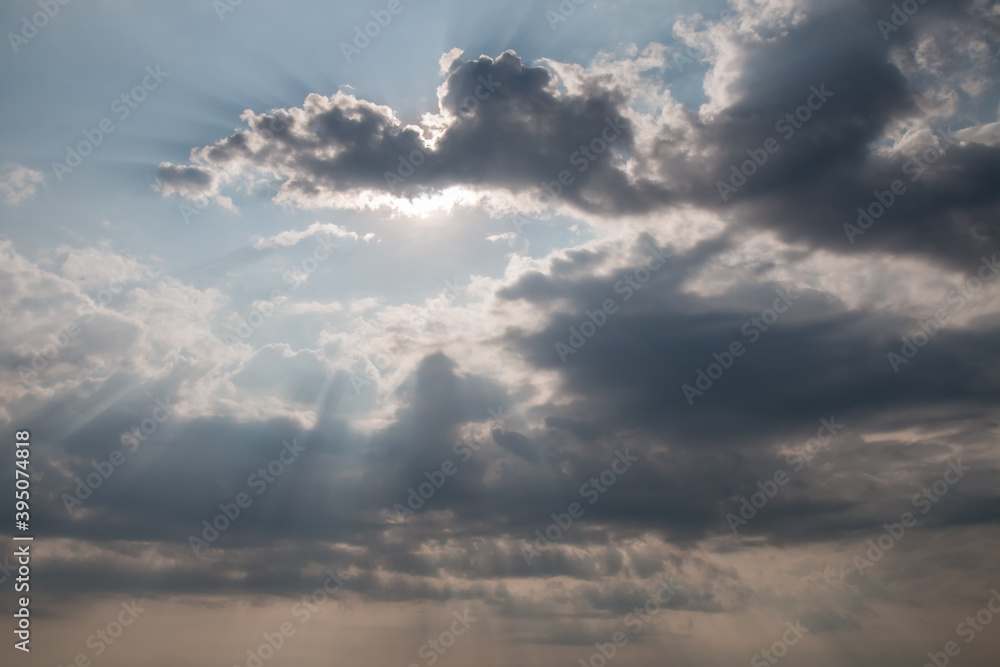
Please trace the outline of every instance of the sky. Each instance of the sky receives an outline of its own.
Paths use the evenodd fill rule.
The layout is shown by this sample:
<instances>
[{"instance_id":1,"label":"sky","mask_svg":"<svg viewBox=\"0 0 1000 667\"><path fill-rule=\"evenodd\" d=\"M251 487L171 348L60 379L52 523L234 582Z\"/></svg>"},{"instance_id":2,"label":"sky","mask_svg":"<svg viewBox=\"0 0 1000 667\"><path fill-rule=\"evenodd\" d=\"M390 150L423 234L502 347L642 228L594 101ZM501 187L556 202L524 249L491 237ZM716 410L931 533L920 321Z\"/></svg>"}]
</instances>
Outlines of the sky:
<instances>
[{"instance_id":1,"label":"sky","mask_svg":"<svg viewBox=\"0 0 1000 667\"><path fill-rule=\"evenodd\" d=\"M5 524L0 532L4 664L77 667L566 666L994 667L1000 647L1000 312L1000 4L986 0L779 0L472 3L452 1L12 0L0 7L0 386ZM18 587L18 558L30 533L30 589ZM19 460L31 472L26 505L15 506Z\"/></svg>"}]
</instances>

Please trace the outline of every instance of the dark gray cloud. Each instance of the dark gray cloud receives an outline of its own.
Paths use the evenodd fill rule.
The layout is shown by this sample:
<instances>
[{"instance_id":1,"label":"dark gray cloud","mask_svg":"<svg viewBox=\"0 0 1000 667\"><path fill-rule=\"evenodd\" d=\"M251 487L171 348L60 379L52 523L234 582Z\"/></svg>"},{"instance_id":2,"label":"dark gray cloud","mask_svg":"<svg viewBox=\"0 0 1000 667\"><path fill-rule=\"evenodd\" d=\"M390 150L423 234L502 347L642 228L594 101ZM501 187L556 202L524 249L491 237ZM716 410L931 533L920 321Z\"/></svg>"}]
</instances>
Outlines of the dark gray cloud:
<instances>
[{"instance_id":1,"label":"dark gray cloud","mask_svg":"<svg viewBox=\"0 0 1000 667\"><path fill-rule=\"evenodd\" d=\"M339 93L330 98L311 96L304 105L305 114L291 115L283 110L250 119L250 128L195 153L206 167L252 166L285 176L284 192L303 201L322 198L326 194L364 189L386 190L402 197L456 185L500 187L514 192L530 189L541 190L543 181L558 181L560 172L571 169L576 176L563 195L581 207L598 191L602 197L619 197L614 193L627 188L625 175L604 155L583 154L581 150L603 135L617 152L632 148L633 133L623 118L626 98L607 77L595 81L579 94L564 94L549 69L525 66L515 53L508 50L495 59L486 56L454 63L441 92L441 112L450 120L447 128L431 149L414 127L402 125L388 109ZM158 179L165 192L203 191L209 172L200 167L180 167L164 163ZM275 124L288 129L277 134L267 129ZM629 198L621 196L618 204L625 205Z\"/></svg>"},{"instance_id":2,"label":"dark gray cloud","mask_svg":"<svg viewBox=\"0 0 1000 667\"><path fill-rule=\"evenodd\" d=\"M282 180L284 200L306 205L350 206L349 192L372 191L410 197L460 185L544 196L546 182L563 203L589 215L608 219L693 205L714 210L735 225L771 228L788 240L842 252L919 253L959 267L971 255L996 252L1000 203L994 184L1000 171L1000 147L973 143L944 143L927 132L916 153L934 146L938 151L924 169L908 154L881 154L874 150L905 123L944 132L994 120L981 112L984 95L996 96L996 85L974 52L950 47L909 63L899 52L958 37L996 50L1000 29L981 3L965 0L942 7L929 6L887 39L877 25L892 9L859 2L842 2L812 9L806 19L778 30L763 22L757 33L733 32L729 48L737 48L739 76L726 85L727 106L707 115L685 109L660 131L649 130L659 122L633 106L641 93L637 86L600 69L588 72L572 89L545 66L528 66L513 52L453 62L438 95L446 125L431 147L429 131L400 123L390 110L343 94L309 97L300 113L281 110L249 118L250 128L194 153L199 167L161 166L160 185L177 192L205 190L211 169L245 166L263 170ZM864 236L853 236L844 230L897 179L907 188ZM721 198L719 186L752 157L746 151L768 158L749 178ZM950 94L957 99L950 115L927 112L958 72L965 78ZM647 124L640 144L634 121ZM773 154L761 153L770 138Z\"/></svg>"},{"instance_id":3,"label":"dark gray cloud","mask_svg":"<svg viewBox=\"0 0 1000 667\"><path fill-rule=\"evenodd\" d=\"M825 294L767 282L743 282L711 298L684 292L684 283L730 244L712 239L674 257L564 365L553 348L608 292L609 284L569 265L591 266L592 253L579 253L548 274L530 273L499 293L507 301L529 301L544 312L551 301L570 305L534 334L511 328L499 343L540 369L555 370L569 401L533 407L534 427L493 426L494 416L518 402L496 382L463 371L455 361L440 353L429 354L396 392L402 406L389 425L364 436L338 417L339 394L352 389L346 376L333 376L329 393L309 392L320 416L308 431L281 419L246 424L223 418L169 419L71 516L60 499L121 444L120 437L160 397L172 404L178 379L148 385L121 374L88 398L65 397L58 406L65 419L38 422L39 474L49 481L35 520L46 535L124 545L142 540L178 556L179 562L143 585L165 591L231 591L225 572L235 568L248 572L244 590L268 594L309 584L301 571L313 563L365 571L354 586L356 592L387 599L437 599L458 593L445 580L569 577L586 581L624 575L649 577L663 570L662 562L617 546L652 533L684 550L701 540L730 534L724 517L778 469L791 470L777 443L806 444L823 418L845 425L842 433L740 532L775 545L826 545L836 540L865 539L908 508L912 494L938 477L943 461L958 448L973 471L921 528L927 530L996 524L998 470L981 449L984 433L996 425L996 322L987 321L964 331L942 331L897 375L885 356L917 322L901 316L848 308ZM294 439L306 450L210 548L204 568L188 547L188 539L248 485L248 477L281 454L283 443ZM627 450L642 461L586 509L586 516L529 566L520 549L582 493L579 488ZM680 388L737 339L748 351L690 406ZM407 503L408 491L432 479L448 460L458 470L401 524L391 520L394 505ZM795 294L794 304L754 344L740 331L745 323L773 304L778 289ZM863 433L937 427L963 425L945 439L905 445L892 438L865 443ZM460 427L477 423L491 429L467 460L457 448ZM253 553L276 542L289 545L295 566L266 565ZM390 586L374 582L372 570L429 580L422 585ZM688 597L685 608L731 609ZM640 258L651 239L639 237L632 256ZM594 594L587 598L597 611L611 603ZM322 543L351 544L357 549L319 549ZM625 276L637 266L627 262L610 273ZM423 546L462 545L438 553Z\"/></svg>"}]
</instances>

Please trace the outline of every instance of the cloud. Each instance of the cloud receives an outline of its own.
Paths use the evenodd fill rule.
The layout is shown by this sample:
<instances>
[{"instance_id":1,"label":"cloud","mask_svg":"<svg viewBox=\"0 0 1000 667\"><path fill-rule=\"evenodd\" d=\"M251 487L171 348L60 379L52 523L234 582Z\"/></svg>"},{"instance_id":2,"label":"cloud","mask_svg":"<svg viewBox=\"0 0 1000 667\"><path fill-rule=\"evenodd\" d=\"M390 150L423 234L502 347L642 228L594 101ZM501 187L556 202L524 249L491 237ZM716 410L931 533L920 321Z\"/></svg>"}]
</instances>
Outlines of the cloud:
<instances>
[{"instance_id":1,"label":"cloud","mask_svg":"<svg viewBox=\"0 0 1000 667\"><path fill-rule=\"evenodd\" d=\"M528 67L510 50L495 59L485 56L473 61L452 61L448 78L438 89L439 113L425 118L423 126L402 124L391 109L339 92L330 97L310 94L302 108L274 110L270 114L246 115L249 127L211 146L193 150L194 166L185 168L162 164L160 179L166 192L182 192L174 182L182 178L192 193L216 192L220 182L237 174L262 173L281 182L276 200L304 207L335 207L358 208L385 205L427 194L439 194L451 187L494 188L511 191L538 187L542 180L558 179L559 172L569 168L572 153L603 135L624 151L630 143L630 129L620 122L622 95L604 81L594 81L587 94L561 94L558 80L544 67ZM592 167L586 180L598 186L604 177L621 180L613 166L577 155ZM277 120L288 129L277 134L266 129Z\"/></svg>"},{"instance_id":2,"label":"cloud","mask_svg":"<svg viewBox=\"0 0 1000 667\"><path fill-rule=\"evenodd\" d=\"M276 201L304 208L389 208L409 215L432 206L489 205L500 211L518 207L556 206L598 222L668 212L692 206L715 211L733 225L772 228L788 240L841 252L884 250L929 256L954 265L973 254L994 251L1000 238L1000 197L993 186L1000 162L988 119L967 126L977 98L996 87L980 54L999 43L981 3L966 0L941 8L929 7L889 41L876 28L881 9L848 0L829 4L781 2L736 4L736 15L714 23L698 16L678 21L674 30L684 42L699 49L709 67L703 78L708 101L696 110L676 101L667 77L676 74L664 46L655 44L617 59L604 54L587 67L547 61L532 67L511 51L464 61L455 49L444 55L437 113L425 114L418 124L403 124L392 110L341 92L331 97L311 95L302 107L244 115L249 127L213 145L193 150L192 192L217 191L223 182L266 176L278 183ZM908 187L876 229L857 242L846 227L896 179ZM918 135L930 138L913 149L936 148L933 165L915 166L913 155L882 149ZM980 48L966 50L927 46L957 32ZM955 72L981 72L975 88L948 83ZM929 131L945 132L955 123L962 142L943 145ZM906 60L906 46L918 43L934 54ZM177 166L165 165L160 179L176 178ZM287 131L271 132L274 122Z\"/></svg>"},{"instance_id":3,"label":"cloud","mask_svg":"<svg viewBox=\"0 0 1000 667\"><path fill-rule=\"evenodd\" d=\"M315 235L327 235L336 238L358 240L359 235L333 223L315 222L304 230L299 231L293 230L287 230L268 238L258 238L254 243L254 248L259 249L293 246L305 239ZM369 240L373 235L366 235L365 240Z\"/></svg>"},{"instance_id":4,"label":"cloud","mask_svg":"<svg viewBox=\"0 0 1000 667\"><path fill-rule=\"evenodd\" d=\"M891 652L918 627L953 627L955 609L995 584L1000 467L996 452L999 382L1000 282L979 271L1000 236L994 74L987 59L999 42L985 2L928 3L886 39L877 24L892 9L854 0L736 0L727 19L682 16L662 44L624 45L583 63L525 60L512 51L467 59L457 47L441 56L436 108L416 118L343 92L308 96L301 106L242 113L243 128L191 152L190 164L161 163L155 187L163 196L224 203L234 190L300 209L376 209L324 222L292 210L284 227L270 213L225 248L209 244L207 267L177 278L172 261L132 256L106 243L26 252L0 241L0 421L32 425L40 492L31 510L50 541L47 590L80 597L139 590L152 597L283 605L311 590L326 567L349 572L345 595L360 613L414 613L445 602L468 601L501 620L503 641L578 651L611 637L665 575L675 577L681 592L629 648L637 665L661 662L666 647L677 664L702 664L706 655L743 659L787 620L802 619L811 629L801 659L816 665L851 664L843 645L894 666L910 659ZM959 457L971 470L872 571L860 576L851 561ZM306 449L198 559L188 541L293 439ZM155 399L171 405L172 415L72 514L63 501L146 418ZM843 229L896 179L908 187L852 244ZM726 519L780 471L791 477L736 533ZM529 562L524 555L575 501L585 512ZM814 438L824 421L844 425L800 470L787 458ZM922 331L926 343L899 368L887 356ZM514 231L498 217L514 208L547 221ZM321 265L311 246L343 242L352 249ZM639 460L609 483L606 470L625 451ZM581 494L592 483L607 486L592 504ZM456 213L406 221L434 210ZM913 181L914 159L928 162Z\"/></svg>"},{"instance_id":5,"label":"cloud","mask_svg":"<svg viewBox=\"0 0 1000 667\"><path fill-rule=\"evenodd\" d=\"M439 61L439 75L443 77L449 74L453 66L460 58L463 55L464 51L457 47L455 47L442 55Z\"/></svg>"},{"instance_id":6,"label":"cloud","mask_svg":"<svg viewBox=\"0 0 1000 667\"><path fill-rule=\"evenodd\" d=\"M143 448L129 473L110 479L79 516L67 517L56 496L41 507L51 534L75 539L154 540L165 555L183 546L188 534L291 436L307 444L310 463L289 473L213 550L212 558L241 570L256 570L266 544L282 539L293 553L308 553L313 540L353 546L325 555L340 565L365 571L353 590L380 600L443 599L446 587L479 596L477 578L606 580L627 570L647 578L656 566L621 556L625 549L607 544L640 540L674 544L688 560L702 545L731 535L721 514L776 469L788 467L782 453L812 437L819 419L833 417L849 429L742 533L767 545L810 548L838 539L863 541L940 468L942 459L959 454L976 470L934 522L984 525L994 522L996 464L987 455L997 387L991 364L996 323L977 320L939 332L903 376L893 375L884 358L899 334L919 325L916 318L870 309L871 293L851 308L815 290L803 289L797 302L695 406L687 405L678 385L741 334L741 324L773 302L776 284L765 274L749 281L743 266L715 267L727 244L709 240L675 256L564 366L552 346L611 292L612 283L642 262L649 238L639 237L625 252L610 243L587 252L554 253L553 262L495 281L497 322L511 321L503 307L538 309L536 331L510 329L498 339L494 321L458 331L483 338L461 362L440 352L421 353L430 344L418 336L415 366L389 382L390 413L376 428L360 430L339 409L355 394L346 373L331 370L349 348L308 350L269 344L234 364L210 364L221 352L201 339L168 355L177 371L140 378L127 373L104 377L93 393L62 386L54 397L62 415L97 414L80 427L57 421L38 430L51 476L69 488L112 448L154 395L183 408ZM586 520L529 567L519 549L549 517L580 496L579 488L627 448L643 461L587 511ZM403 524L386 521L394 507L449 459L459 470ZM628 609L645 584L623 582L591 590L576 603L593 612ZM734 574L733 589L700 596L687 590L678 607L720 613L744 609L747 597ZM225 591L233 586L226 575L188 572L182 568L157 586ZM709 265L743 279L709 296L690 291ZM860 479L828 478L822 471L832 468L881 478L877 500L858 501ZM302 573L293 565L249 588L262 591L293 590ZM483 351L498 348L490 375L468 370ZM383 331L371 329L369 344L398 335L387 313ZM374 578L378 570L417 579L406 584ZM782 269L805 275L811 259L801 258ZM30 403L12 401L21 416L31 418ZM527 363L520 375L504 377L520 358ZM478 445L467 459L457 447L462 441ZM239 396L244 409L227 408L227 396ZM480 549L474 564L455 554ZM546 378L556 377L554 393L542 392ZM197 472L187 469L191 456L199 456ZM312 418L296 420L293 404ZM960 428L940 437L942 423ZM828 611L816 615L833 623L837 613ZM146 386L149 398L128 389ZM129 392L108 409L109 398ZM524 598L522 609L541 604Z\"/></svg>"},{"instance_id":7,"label":"cloud","mask_svg":"<svg viewBox=\"0 0 1000 667\"><path fill-rule=\"evenodd\" d=\"M37 193L37 186L44 183L44 174L16 164L6 164L0 171L0 194L8 206L17 206L34 198Z\"/></svg>"},{"instance_id":8,"label":"cloud","mask_svg":"<svg viewBox=\"0 0 1000 667\"><path fill-rule=\"evenodd\" d=\"M168 162L164 162L159 165L156 186L157 191L166 196L178 194L191 199L197 199L213 191L217 186L218 176L211 171L197 167L175 165Z\"/></svg>"}]
</instances>

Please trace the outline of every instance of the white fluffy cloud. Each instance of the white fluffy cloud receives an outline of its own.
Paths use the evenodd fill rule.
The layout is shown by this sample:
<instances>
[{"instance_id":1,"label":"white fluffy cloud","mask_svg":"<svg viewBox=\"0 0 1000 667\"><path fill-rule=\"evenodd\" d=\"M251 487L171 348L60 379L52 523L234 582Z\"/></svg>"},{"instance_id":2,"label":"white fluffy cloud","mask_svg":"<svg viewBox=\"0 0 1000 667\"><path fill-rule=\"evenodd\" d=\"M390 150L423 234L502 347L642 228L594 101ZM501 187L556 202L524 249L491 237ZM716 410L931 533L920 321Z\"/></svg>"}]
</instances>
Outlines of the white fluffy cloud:
<instances>
[{"instance_id":1,"label":"white fluffy cloud","mask_svg":"<svg viewBox=\"0 0 1000 667\"><path fill-rule=\"evenodd\" d=\"M37 186L44 183L44 175L40 172L18 165L7 164L0 168L0 195L8 206L16 206L31 200L37 195Z\"/></svg>"}]
</instances>

